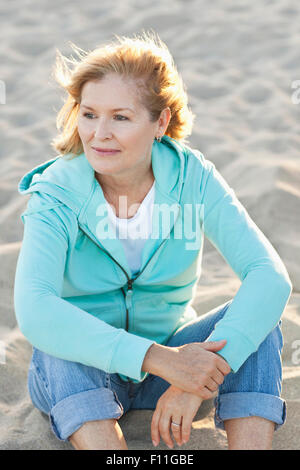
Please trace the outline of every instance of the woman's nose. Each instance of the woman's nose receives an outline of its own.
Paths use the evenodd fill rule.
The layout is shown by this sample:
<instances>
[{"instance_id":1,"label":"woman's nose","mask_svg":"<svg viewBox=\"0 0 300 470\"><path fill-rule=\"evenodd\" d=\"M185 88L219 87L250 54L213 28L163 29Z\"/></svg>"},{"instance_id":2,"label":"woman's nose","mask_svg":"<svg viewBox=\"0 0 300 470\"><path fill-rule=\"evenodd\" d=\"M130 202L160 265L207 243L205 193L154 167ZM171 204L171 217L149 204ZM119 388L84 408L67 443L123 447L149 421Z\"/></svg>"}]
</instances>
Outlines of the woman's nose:
<instances>
[{"instance_id":1,"label":"woman's nose","mask_svg":"<svg viewBox=\"0 0 300 470\"><path fill-rule=\"evenodd\" d=\"M99 120L95 128L94 132L94 136L97 138L101 139L110 138L112 137L112 133L109 127L109 124L103 120Z\"/></svg>"}]
</instances>

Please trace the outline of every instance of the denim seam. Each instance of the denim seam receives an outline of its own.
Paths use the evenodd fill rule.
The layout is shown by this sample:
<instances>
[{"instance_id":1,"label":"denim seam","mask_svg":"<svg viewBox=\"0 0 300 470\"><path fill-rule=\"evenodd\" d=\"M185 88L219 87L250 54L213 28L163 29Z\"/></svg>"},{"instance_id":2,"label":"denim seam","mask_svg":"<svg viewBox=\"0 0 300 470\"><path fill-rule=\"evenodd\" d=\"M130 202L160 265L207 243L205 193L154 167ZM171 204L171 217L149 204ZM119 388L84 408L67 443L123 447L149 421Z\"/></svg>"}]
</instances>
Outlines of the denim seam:
<instances>
[{"instance_id":1,"label":"denim seam","mask_svg":"<svg viewBox=\"0 0 300 470\"><path fill-rule=\"evenodd\" d=\"M31 373L34 374L37 380L42 382L40 386L40 391L46 403L48 404L50 410L52 405L51 403L51 399L47 389L46 390L46 385L40 374L37 372L36 368L34 369L32 369ZM30 392L29 381L28 379L27 381L27 387L29 395L34 406L40 410L41 412L40 408L35 405L34 401ZM29 376L28 374L28 378L29 380Z\"/></svg>"},{"instance_id":2,"label":"denim seam","mask_svg":"<svg viewBox=\"0 0 300 470\"><path fill-rule=\"evenodd\" d=\"M49 387L47 382L45 378L43 376L38 366L36 365L35 364L35 369L37 376L42 382L44 386L42 389L45 393L46 391L47 396L45 397L47 401L49 401L51 404L52 400L49 391Z\"/></svg>"},{"instance_id":3,"label":"denim seam","mask_svg":"<svg viewBox=\"0 0 300 470\"><path fill-rule=\"evenodd\" d=\"M115 377L110 376L109 378L110 384L110 389L111 387L111 383L112 383L117 386L121 387L122 389L126 389L128 385L129 382L126 382L122 383L123 381L121 383L121 378L118 382L118 379L113 378Z\"/></svg>"}]
</instances>

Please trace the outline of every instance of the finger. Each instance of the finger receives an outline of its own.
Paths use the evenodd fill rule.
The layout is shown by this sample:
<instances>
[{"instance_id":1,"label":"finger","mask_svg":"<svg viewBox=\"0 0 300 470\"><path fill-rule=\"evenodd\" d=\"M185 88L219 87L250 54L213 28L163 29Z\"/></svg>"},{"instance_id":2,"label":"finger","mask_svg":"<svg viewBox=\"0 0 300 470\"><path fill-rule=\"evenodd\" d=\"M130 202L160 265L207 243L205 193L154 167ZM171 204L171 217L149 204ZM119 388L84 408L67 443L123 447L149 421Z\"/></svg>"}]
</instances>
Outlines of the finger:
<instances>
[{"instance_id":1,"label":"finger","mask_svg":"<svg viewBox=\"0 0 300 470\"><path fill-rule=\"evenodd\" d=\"M227 341L227 340L223 339L225 340L213 341L208 341L201 343L201 347L209 351L213 352L218 351L224 347L226 345Z\"/></svg>"},{"instance_id":2,"label":"finger","mask_svg":"<svg viewBox=\"0 0 300 470\"><path fill-rule=\"evenodd\" d=\"M217 354L218 357L217 360L216 364L218 369L224 376L227 375L231 372L231 368L227 362L221 356Z\"/></svg>"},{"instance_id":3,"label":"finger","mask_svg":"<svg viewBox=\"0 0 300 470\"><path fill-rule=\"evenodd\" d=\"M219 371L220 370L216 368L212 376L210 377L219 385L220 385L224 382L224 378L225 378L223 374Z\"/></svg>"},{"instance_id":4,"label":"finger","mask_svg":"<svg viewBox=\"0 0 300 470\"><path fill-rule=\"evenodd\" d=\"M215 392L211 392L208 388L205 387L204 386L198 394L199 397L203 399L201 400L207 400L213 398Z\"/></svg>"},{"instance_id":5,"label":"finger","mask_svg":"<svg viewBox=\"0 0 300 470\"><path fill-rule=\"evenodd\" d=\"M160 411L156 409L152 417L151 426L151 438L153 442L154 445L158 445L160 441L159 427Z\"/></svg>"},{"instance_id":6,"label":"finger","mask_svg":"<svg viewBox=\"0 0 300 470\"><path fill-rule=\"evenodd\" d=\"M205 387L212 392L214 392L219 389L219 384L212 379L211 377L207 377L205 381Z\"/></svg>"},{"instance_id":7,"label":"finger","mask_svg":"<svg viewBox=\"0 0 300 470\"><path fill-rule=\"evenodd\" d=\"M192 423L192 419L188 416L183 416L182 423L181 432L182 440L182 444L187 443L190 438L191 429Z\"/></svg>"},{"instance_id":8,"label":"finger","mask_svg":"<svg viewBox=\"0 0 300 470\"><path fill-rule=\"evenodd\" d=\"M169 448L173 448L174 444L170 434L171 415L162 415L160 416L159 425L159 432L161 437Z\"/></svg>"},{"instance_id":9,"label":"finger","mask_svg":"<svg viewBox=\"0 0 300 470\"><path fill-rule=\"evenodd\" d=\"M171 426L170 426L174 439L178 445L181 445L182 443L181 426L182 418L177 416L172 416L171 422ZM177 426L173 423L179 424L179 426Z\"/></svg>"}]
</instances>

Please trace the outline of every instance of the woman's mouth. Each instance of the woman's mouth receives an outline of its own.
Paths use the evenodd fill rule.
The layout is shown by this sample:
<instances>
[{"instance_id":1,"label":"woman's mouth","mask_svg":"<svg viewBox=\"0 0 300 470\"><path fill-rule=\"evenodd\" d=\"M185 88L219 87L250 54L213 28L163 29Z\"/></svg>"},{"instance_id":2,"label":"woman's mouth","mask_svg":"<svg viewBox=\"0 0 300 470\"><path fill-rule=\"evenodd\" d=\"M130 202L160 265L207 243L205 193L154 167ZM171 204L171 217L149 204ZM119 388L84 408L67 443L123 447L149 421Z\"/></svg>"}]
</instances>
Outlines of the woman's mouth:
<instances>
[{"instance_id":1,"label":"woman's mouth","mask_svg":"<svg viewBox=\"0 0 300 470\"><path fill-rule=\"evenodd\" d=\"M104 149L96 147L92 147L92 151L93 149L98 155L107 156L111 156L116 154L120 152L120 150L112 149Z\"/></svg>"}]
</instances>

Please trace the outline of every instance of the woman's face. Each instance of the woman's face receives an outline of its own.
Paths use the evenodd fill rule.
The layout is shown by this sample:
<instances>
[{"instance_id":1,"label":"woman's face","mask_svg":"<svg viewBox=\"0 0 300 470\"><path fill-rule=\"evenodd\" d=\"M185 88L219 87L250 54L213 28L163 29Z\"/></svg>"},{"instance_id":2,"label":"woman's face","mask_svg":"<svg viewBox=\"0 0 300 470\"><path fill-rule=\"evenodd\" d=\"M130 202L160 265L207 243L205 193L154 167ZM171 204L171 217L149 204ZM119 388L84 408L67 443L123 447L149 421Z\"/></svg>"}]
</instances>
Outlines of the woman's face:
<instances>
[{"instance_id":1,"label":"woman's face","mask_svg":"<svg viewBox=\"0 0 300 470\"><path fill-rule=\"evenodd\" d=\"M96 172L103 175L136 176L144 174L151 161L151 150L155 136L162 136L168 124L169 107L163 113L164 117L155 122L151 122L148 110L141 104L137 95L138 91L133 81L126 81L116 74L109 74L100 81L90 81L85 83L82 90L80 108L78 119L78 131L86 157ZM96 149L107 150L115 150L115 153L102 153Z\"/></svg>"}]
</instances>

